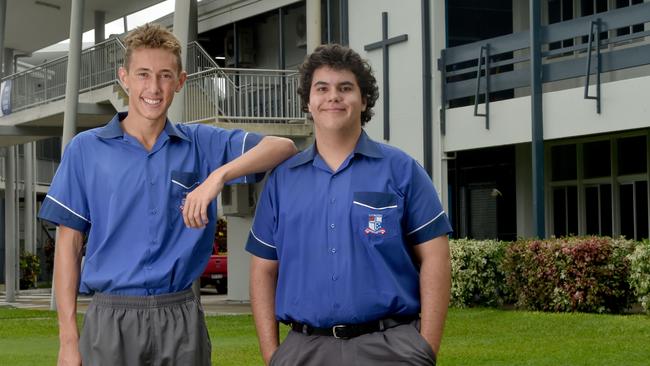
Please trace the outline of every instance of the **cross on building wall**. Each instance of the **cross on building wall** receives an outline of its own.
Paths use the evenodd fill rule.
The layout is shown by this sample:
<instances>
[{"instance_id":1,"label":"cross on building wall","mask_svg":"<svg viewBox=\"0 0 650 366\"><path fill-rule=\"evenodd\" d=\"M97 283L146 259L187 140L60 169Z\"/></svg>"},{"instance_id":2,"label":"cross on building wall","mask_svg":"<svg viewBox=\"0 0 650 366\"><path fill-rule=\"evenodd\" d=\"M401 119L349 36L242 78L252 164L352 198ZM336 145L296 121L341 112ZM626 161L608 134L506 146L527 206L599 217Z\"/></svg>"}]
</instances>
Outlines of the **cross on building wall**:
<instances>
[{"instance_id":1,"label":"cross on building wall","mask_svg":"<svg viewBox=\"0 0 650 366\"><path fill-rule=\"evenodd\" d=\"M382 73L383 83L382 94L383 98L384 140L388 141L390 138L390 120L389 77L389 60L388 47L394 44L404 42L408 40L408 35L406 34L399 35L388 39L388 12L382 12L382 37L381 41L375 42L364 46L364 51L370 51L378 49L382 49Z\"/></svg>"}]
</instances>

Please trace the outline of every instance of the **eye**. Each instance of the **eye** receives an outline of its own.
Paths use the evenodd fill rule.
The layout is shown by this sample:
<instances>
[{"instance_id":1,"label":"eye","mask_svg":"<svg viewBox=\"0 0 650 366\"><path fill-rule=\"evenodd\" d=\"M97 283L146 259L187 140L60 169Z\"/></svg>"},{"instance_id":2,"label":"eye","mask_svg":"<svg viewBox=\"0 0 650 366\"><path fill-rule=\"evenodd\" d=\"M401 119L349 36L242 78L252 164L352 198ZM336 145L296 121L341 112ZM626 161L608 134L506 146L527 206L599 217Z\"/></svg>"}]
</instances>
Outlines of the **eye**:
<instances>
[{"instance_id":1,"label":"eye","mask_svg":"<svg viewBox=\"0 0 650 366\"><path fill-rule=\"evenodd\" d=\"M162 78L165 79L172 79L173 77L173 75L169 73L164 73L166 74L162 74Z\"/></svg>"},{"instance_id":2,"label":"eye","mask_svg":"<svg viewBox=\"0 0 650 366\"><path fill-rule=\"evenodd\" d=\"M353 90L352 86L348 85L346 85L341 87L341 91L348 92L349 92Z\"/></svg>"},{"instance_id":3,"label":"eye","mask_svg":"<svg viewBox=\"0 0 650 366\"><path fill-rule=\"evenodd\" d=\"M316 86L315 90L318 92L322 92L327 91L327 88L324 86Z\"/></svg>"},{"instance_id":4,"label":"eye","mask_svg":"<svg viewBox=\"0 0 650 366\"><path fill-rule=\"evenodd\" d=\"M145 72L140 72L136 74L137 77L143 79L148 77L148 74Z\"/></svg>"}]
</instances>

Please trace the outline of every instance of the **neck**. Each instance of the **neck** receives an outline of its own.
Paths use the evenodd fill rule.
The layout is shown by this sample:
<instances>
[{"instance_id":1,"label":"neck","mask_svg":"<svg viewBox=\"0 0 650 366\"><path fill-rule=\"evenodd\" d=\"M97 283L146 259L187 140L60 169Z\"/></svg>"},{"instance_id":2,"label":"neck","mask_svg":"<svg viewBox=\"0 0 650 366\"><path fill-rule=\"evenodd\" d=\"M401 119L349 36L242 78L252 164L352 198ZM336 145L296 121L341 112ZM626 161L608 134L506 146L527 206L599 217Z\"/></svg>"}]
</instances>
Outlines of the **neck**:
<instances>
[{"instance_id":1,"label":"neck","mask_svg":"<svg viewBox=\"0 0 650 366\"><path fill-rule=\"evenodd\" d=\"M121 122L121 127L125 133L127 133L137 139L147 151L151 151L157 139L164 128L166 120L166 118L164 118L157 120L137 119L129 115Z\"/></svg>"},{"instance_id":2,"label":"neck","mask_svg":"<svg viewBox=\"0 0 650 366\"><path fill-rule=\"evenodd\" d=\"M330 131L315 128L316 145L319 154L332 171L337 171L338 169L348 156L353 152L361 133L361 127L359 126L350 131Z\"/></svg>"}]
</instances>

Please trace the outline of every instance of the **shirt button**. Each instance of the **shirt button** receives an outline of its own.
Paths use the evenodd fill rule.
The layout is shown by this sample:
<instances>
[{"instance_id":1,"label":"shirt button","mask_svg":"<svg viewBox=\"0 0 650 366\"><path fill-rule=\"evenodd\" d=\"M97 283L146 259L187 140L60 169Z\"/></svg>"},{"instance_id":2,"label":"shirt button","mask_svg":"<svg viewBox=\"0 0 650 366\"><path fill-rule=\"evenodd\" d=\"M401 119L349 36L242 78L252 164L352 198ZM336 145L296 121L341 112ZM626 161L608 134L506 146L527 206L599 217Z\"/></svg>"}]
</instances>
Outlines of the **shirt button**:
<instances>
[{"instance_id":1,"label":"shirt button","mask_svg":"<svg viewBox=\"0 0 650 366\"><path fill-rule=\"evenodd\" d=\"M150 211L151 215L156 215L157 213L157 209L153 209Z\"/></svg>"},{"instance_id":2,"label":"shirt button","mask_svg":"<svg viewBox=\"0 0 650 366\"><path fill-rule=\"evenodd\" d=\"M336 248L332 248L331 251L331 253L336 253Z\"/></svg>"},{"instance_id":3,"label":"shirt button","mask_svg":"<svg viewBox=\"0 0 650 366\"><path fill-rule=\"evenodd\" d=\"M153 245L155 245L157 241L155 240L157 239L153 239L149 242Z\"/></svg>"},{"instance_id":4,"label":"shirt button","mask_svg":"<svg viewBox=\"0 0 650 366\"><path fill-rule=\"evenodd\" d=\"M333 229L335 228L335 224L331 223L333 224L330 224L330 228Z\"/></svg>"},{"instance_id":5,"label":"shirt button","mask_svg":"<svg viewBox=\"0 0 650 366\"><path fill-rule=\"evenodd\" d=\"M152 185L156 184L155 183L155 181L151 180L150 183Z\"/></svg>"},{"instance_id":6,"label":"shirt button","mask_svg":"<svg viewBox=\"0 0 650 366\"><path fill-rule=\"evenodd\" d=\"M331 278L332 278L333 281L336 281L338 278L339 277L335 274L333 274Z\"/></svg>"},{"instance_id":7,"label":"shirt button","mask_svg":"<svg viewBox=\"0 0 650 366\"><path fill-rule=\"evenodd\" d=\"M330 201L331 204L334 204L335 202L335 198L331 198Z\"/></svg>"}]
</instances>

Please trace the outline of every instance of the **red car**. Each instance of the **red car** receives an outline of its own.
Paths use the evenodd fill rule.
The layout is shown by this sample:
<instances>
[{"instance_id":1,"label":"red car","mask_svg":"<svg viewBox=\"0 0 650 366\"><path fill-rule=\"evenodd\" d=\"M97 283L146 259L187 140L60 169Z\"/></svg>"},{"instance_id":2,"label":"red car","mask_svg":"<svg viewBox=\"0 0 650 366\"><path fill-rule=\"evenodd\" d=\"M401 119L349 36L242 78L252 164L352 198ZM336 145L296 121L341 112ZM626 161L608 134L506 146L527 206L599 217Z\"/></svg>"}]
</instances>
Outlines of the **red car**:
<instances>
[{"instance_id":1,"label":"red car","mask_svg":"<svg viewBox=\"0 0 650 366\"><path fill-rule=\"evenodd\" d=\"M208 285L213 285L219 294L225 294L227 291L227 254L218 252L218 247L215 242L213 249L213 253L210 258L205 269L200 278L201 287L204 287Z\"/></svg>"}]
</instances>

